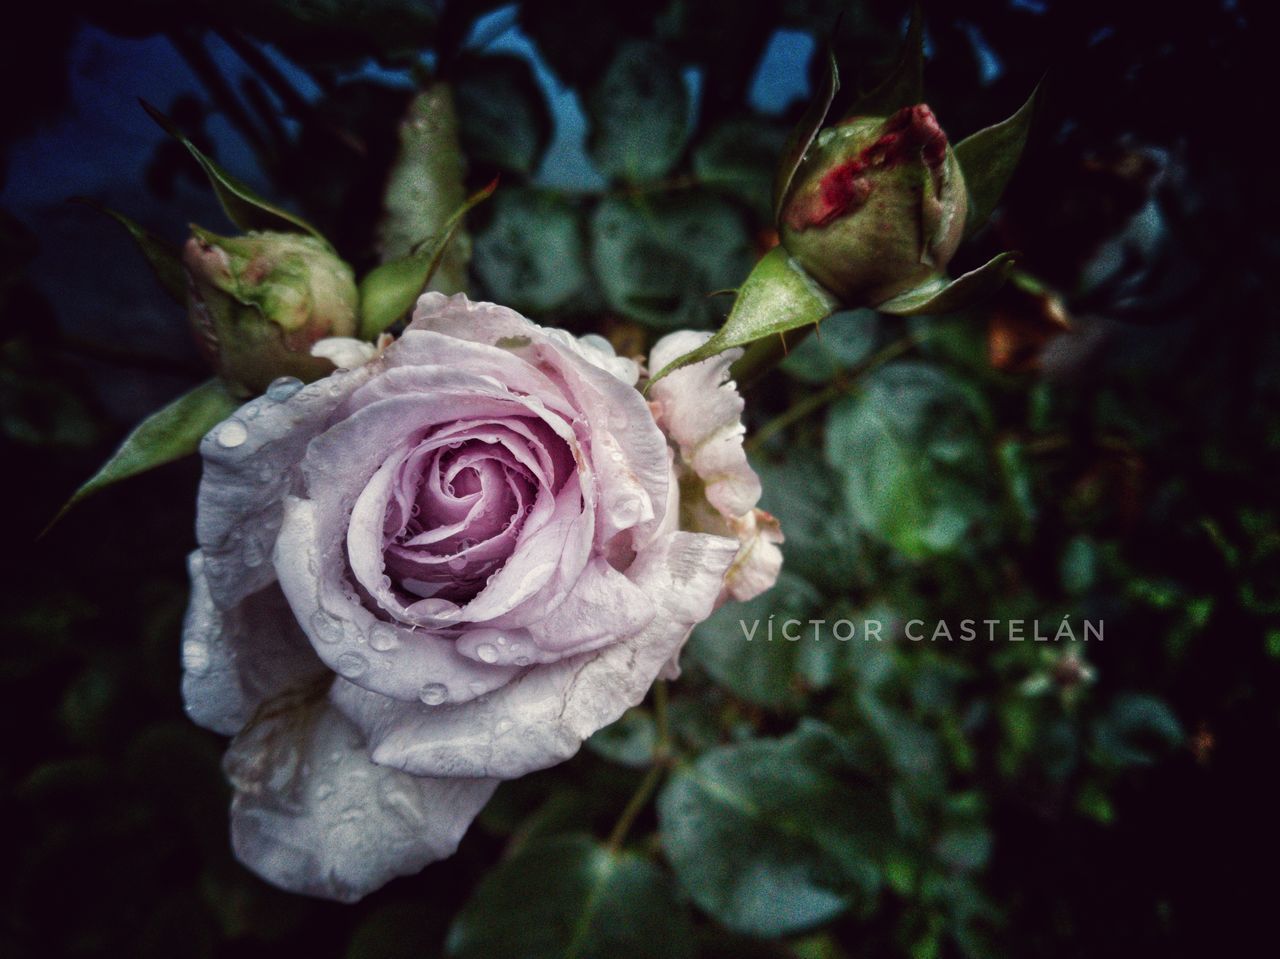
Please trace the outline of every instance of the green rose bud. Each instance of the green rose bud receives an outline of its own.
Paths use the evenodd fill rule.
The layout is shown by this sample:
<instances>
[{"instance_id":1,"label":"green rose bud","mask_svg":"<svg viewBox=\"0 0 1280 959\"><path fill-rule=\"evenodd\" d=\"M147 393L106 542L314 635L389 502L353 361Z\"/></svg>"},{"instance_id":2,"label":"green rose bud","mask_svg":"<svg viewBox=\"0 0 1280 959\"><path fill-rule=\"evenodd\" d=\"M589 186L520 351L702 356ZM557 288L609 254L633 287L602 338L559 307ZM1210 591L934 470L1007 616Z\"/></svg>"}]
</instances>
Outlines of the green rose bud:
<instances>
[{"instance_id":1,"label":"green rose bud","mask_svg":"<svg viewBox=\"0 0 1280 959\"><path fill-rule=\"evenodd\" d=\"M228 239L195 227L184 249L183 262L187 274L189 314L198 339L218 374L234 385L253 394L261 393L278 376L294 376L307 382L326 375L335 368L330 360L311 355L311 347L321 339L356 335L358 295L352 269L317 238L301 234L262 232Z\"/></svg>"},{"instance_id":2,"label":"green rose bud","mask_svg":"<svg viewBox=\"0 0 1280 959\"><path fill-rule=\"evenodd\" d=\"M918 285L944 270L961 240L968 202L960 167L930 108L921 103L884 118L856 117L820 132L801 164L780 212L780 242L812 276L848 304L874 305Z\"/></svg>"}]
</instances>

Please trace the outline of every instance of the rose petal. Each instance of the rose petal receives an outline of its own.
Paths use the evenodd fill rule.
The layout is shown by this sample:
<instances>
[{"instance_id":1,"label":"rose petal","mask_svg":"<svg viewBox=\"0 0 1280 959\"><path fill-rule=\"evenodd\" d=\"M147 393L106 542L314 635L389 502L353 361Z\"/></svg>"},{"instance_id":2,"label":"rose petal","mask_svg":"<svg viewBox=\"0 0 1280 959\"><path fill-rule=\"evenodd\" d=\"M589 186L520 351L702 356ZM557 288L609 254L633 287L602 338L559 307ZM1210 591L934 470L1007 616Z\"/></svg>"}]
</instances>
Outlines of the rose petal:
<instances>
[{"instance_id":1,"label":"rose petal","mask_svg":"<svg viewBox=\"0 0 1280 959\"><path fill-rule=\"evenodd\" d=\"M592 463L608 496L601 499L598 542L605 543L622 530L635 528L640 539L650 535L659 523L670 475L661 452L665 442L631 376L617 376L618 357L612 359L596 344L585 345L564 331L546 330L506 308L487 303L473 303L461 295L446 297L435 292L421 296L410 329L441 332L454 339L494 345L501 344L526 367L540 369L572 403L585 423L584 435L590 436Z\"/></svg>"},{"instance_id":2,"label":"rose petal","mask_svg":"<svg viewBox=\"0 0 1280 959\"><path fill-rule=\"evenodd\" d=\"M744 403L729 375L729 367L742 353L742 349L734 349L675 371L653 384L649 392L660 427L678 445L682 459L705 484L707 500L725 517L738 517L750 511L760 499L760 481L749 465L742 444L745 429L741 421ZM663 337L651 350L650 370L659 370L678 357L702 345L712 334L681 330Z\"/></svg>"},{"instance_id":3,"label":"rose petal","mask_svg":"<svg viewBox=\"0 0 1280 959\"><path fill-rule=\"evenodd\" d=\"M722 599L749 600L771 588L777 580L783 559L779 544L785 541L778 520L771 514L758 508L730 522L732 532L740 541L740 548L725 578L725 592Z\"/></svg>"},{"instance_id":4,"label":"rose petal","mask_svg":"<svg viewBox=\"0 0 1280 959\"><path fill-rule=\"evenodd\" d=\"M677 531L660 539L638 556L630 573L637 587L657 602L660 611L645 629L601 649L528 670L494 693L470 703L435 707L394 701L353 683L337 680L329 698L368 735L374 761L420 775L512 778L562 761L575 753L583 740L640 701L662 668L683 643L692 626L710 614L738 545L732 539Z\"/></svg>"},{"instance_id":5,"label":"rose petal","mask_svg":"<svg viewBox=\"0 0 1280 959\"><path fill-rule=\"evenodd\" d=\"M203 555L198 549L187 558L192 592L184 621L182 647L183 672L182 693L187 712L198 725L225 735L232 735L245 725L262 702L289 689L310 683L329 673L311 647L277 585L271 584L225 611L212 602Z\"/></svg>"},{"instance_id":6,"label":"rose petal","mask_svg":"<svg viewBox=\"0 0 1280 959\"><path fill-rule=\"evenodd\" d=\"M497 345L524 338L553 341L561 349L582 359L628 386L635 387L639 377L639 366L634 360L618 357L609 341L597 335L577 337L565 330L538 326L515 311L492 303L471 301L463 294L448 296L432 291L419 298L409 330L435 330L457 339Z\"/></svg>"},{"instance_id":7,"label":"rose petal","mask_svg":"<svg viewBox=\"0 0 1280 959\"><path fill-rule=\"evenodd\" d=\"M329 668L386 696L409 701L426 700L462 703L502 686L520 671L516 667L484 664L460 655L452 637L380 619L367 610L344 579L345 563L321 560L324 554L317 544L333 537L327 530L336 521L314 502L291 497L285 504L286 519L274 554L281 587L316 652Z\"/></svg>"},{"instance_id":8,"label":"rose petal","mask_svg":"<svg viewBox=\"0 0 1280 959\"><path fill-rule=\"evenodd\" d=\"M276 576L269 561L282 519L282 500L299 478L297 468L309 442L325 428L334 411L350 392L369 377L369 368L337 374L288 394L281 388L242 406L232 417L210 430L199 446L205 466L198 495L196 535L205 556L204 568L212 598L224 609L271 583Z\"/></svg>"},{"instance_id":9,"label":"rose petal","mask_svg":"<svg viewBox=\"0 0 1280 959\"><path fill-rule=\"evenodd\" d=\"M498 782L493 779L438 779L415 777L371 762L360 734L343 715L322 700L282 709L254 724L234 740L224 763L236 789L231 811L233 849L238 859L272 884L289 891L352 903L398 876L415 873L429 863L451 855L471 822L489 799Z\"/></svg>"}]
</instances>

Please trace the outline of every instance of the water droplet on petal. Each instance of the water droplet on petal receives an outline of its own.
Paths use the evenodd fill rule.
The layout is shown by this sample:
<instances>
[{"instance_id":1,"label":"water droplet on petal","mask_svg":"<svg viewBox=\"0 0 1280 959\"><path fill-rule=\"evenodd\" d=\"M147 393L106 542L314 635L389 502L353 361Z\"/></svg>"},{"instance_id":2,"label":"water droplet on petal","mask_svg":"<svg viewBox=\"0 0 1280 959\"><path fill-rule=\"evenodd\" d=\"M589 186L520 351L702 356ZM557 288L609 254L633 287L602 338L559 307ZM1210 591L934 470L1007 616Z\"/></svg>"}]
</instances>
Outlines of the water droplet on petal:
<instances>
[{"instance_id":1,"label":"water droplet on petal","mask_svg":"<svg viewBox=\"0 0 1280 959\"><path fill-rule=\"evenodd\" d=\"M261 542L255 536L251 536L245 540L242 558L245 566L251 569L262 565L266 558L265 551Z\"/></svg>"},{"instance_id":2,"label":"water droplet on petal","mask_svg":"<svg viewBox=\"0 0 1280 959\"><path fill-rule=\"evenodd\" d=\"M481 661L491 664L496 662L498 657L497 649L492 645L488 643L482 643L476 649L476 654Z\"/></svg>"},{"instance_id":3,"label":"water droplet on petal","mask_svg":"<svg viewBox=\"0 0 1280 959\"><path fill-rule=\"evenodd\" d=\"M243 444L248 439L248 432L244 424L237 420L233 419L227 421L219 427L217 434L217 442L224 448L233 449Z\"/></svg>"},{"instance_id":4,"label":"water droplet on petal","mask_svg":"<svg viewBox=\"0 0 1280 959\"><path fill-rule=\"evenodd\" d=\"M189 640L182 646L182 657L184 670L196 676L202 675L208 670L210 659L208 649L204 643Z\"/></svg>"},{"instance_id":5,"label":"water droplet on petal","mask_svg":"<svg viewBox=\"0 0 1280 959\"><path fill-rule=\"evenodd\" d=\"M525 655L521 655L514 658L515 665L522 667L528 666L530 663L530 658Z\"/></svg>"},{"instance_id":6,"label":"water droplet on petal","mask_svg":"<svg viewBox=\"0 0 1280 959\"><path fill-rule=\"evenodd\" d=\"M495 736L501 736L510 731L514 724L512 720L504 717L495 724L494 730Z\"/></svg>"},{"instance_id":7,"label":"water droplet on petal","mask_svg":"<svg viewBox=\"0 0 1280 959\"><path fill-rule=\"evenodd\" d=\"M310 624L312 628L312 635L321 642L330 643L338 642L343 638L344 632L340 624L324 612L317 610L310 619Z\"/></svg>"},{"instance_id":8,"label":"water droplet on petal","mask_svg":"<svg viewBox=\"0 0 1280 959\"><path fill-rule=\"evenodd\" d=\"M638 521L643 512L643 503L637 496L628 495L622 497L615 501L611 509L611 518L621 526L630 526Z\"/></svg>"},{"instance_id":9,"label":"water droplet on petal","mask_svg":"<svg viewBox=\"0 0 1280 959\"><path fill-rule=\"evenodd\" d=\"M368 641L370 647L376 651L383 652L396 648L399 644L394 628L385 624L377 624L370 630Z\"/></svg>"},{"instance_id":10,"label":"water droplet on petal","mask_svg":"<svg viewBox=\"0 0 1280 959\"><path fill-rule=\"evenodd\" d=\"M297 393L303 386L302 381L296 377L290 376L282 376L272 381L267 388L266 393L267 398L278 403L285 402Z\"/></svg>"},{"instance_id":11,"label":"water droplet on petal","mask_svg":"<svg viewBox=\"0 0 1280 959\"><path fill-rule=\"evenodd\" d=\"M358 653L348 652L343 654L337 659L336 669L343 676L349 678L355 678L364 674L368 668L368 661Z\"/></svg>"},{"instance_id":12,"label":"water droplet on petal","mask_svg":"<svg viewBox=\"0 0 1280 959\"><path fill-rule=\"evenodd\" d=\"M484 692L487 687L482 681L473 681L469 684L469 688L473 695L479 696Z\"/></svg>"},{"instance_id":13,"label":"water droplet on petal","mask_svg":"<svg viewBox=\"0 0 1280 959\"><path fill-rule=\"evenodd\" d=\"M422 687L419 693L419 697L422 702L427 705L434 706L439 705L444 702L448 694L447 688L443 684L437 683L428 683Z\"/></svg>"}]
</instances>

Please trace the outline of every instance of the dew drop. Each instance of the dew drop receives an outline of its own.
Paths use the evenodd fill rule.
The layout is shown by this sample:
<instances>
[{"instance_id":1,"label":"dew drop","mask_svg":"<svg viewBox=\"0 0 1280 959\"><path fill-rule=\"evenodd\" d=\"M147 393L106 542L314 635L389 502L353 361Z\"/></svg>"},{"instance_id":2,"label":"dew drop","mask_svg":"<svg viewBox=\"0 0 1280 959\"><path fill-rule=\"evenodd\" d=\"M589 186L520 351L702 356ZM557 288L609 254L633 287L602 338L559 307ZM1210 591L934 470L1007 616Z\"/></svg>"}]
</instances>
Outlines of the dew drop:
<instances>
[{"instance_id":1,"label":"dew drop","mask_svg":"<svg viewBox=\"0 0 1280 959\"><path fill-rule=\"evenodd\" d=\"M256 568L262 565L266 558L265 552L262 543L255 537L251 536L245 540L242 556L245 566L251 569Z\"/></svg>"},{"instance_id":2,"label":"dew drop","mask_svg":"<svg viewBox=\"0 0 1280 959\"><path fill-rule=\"evenodd\" d=\"M317 786L316 793L316 798L322 802L330 798L334 793L335 789L330 783L323 783Z\"/></svg>"},{"instance_id":3,"label":"dew drop","mask_svg":"<svg viewBox=\"0 0 1280 959\"><path fill-rule=\"evenodd\" d=\"M371 629L368 639L369 646L374 650L380 652L385 652L396 648L399 644L394 628L385 624L377 624Z\"/></svg>"},{"instance_id":4,"label":"dew drop","mask_svg":"<svg viewBox=\"0 0 1280 959\"><path fill-rule=\"evenodd\" d=\"M640 499L634 496L625 496L615 501L612 508L613 518L621 525L630 525L636 523L643 511L643 505Z\"/></svg>"},{"instance_id":5,"label":"dew drop","mask_svg":"<svg viewBox=\"0 0 1280 959\"><path fill-rule=\"evenodd\" d=\"M296 394L303 386L302 381L296 377L290 376L282 376L272 381L267 388L266 397L274 402L281 403L286 401Z\"/></svg>"},{"instance_id":6,"label":"dew drop","mask_svg":"<svg viewBox=\"0 0 1280 959\"><path fill-rule=\"evenodd\" d=\"M514 724L512 720L504 717L495 724L494 731L496 736L501 736L510 731Z\"/></svg>"},{"instance_id":7,"label":"dew drop","mask_svg":"<svg viewBox=\"0 0 1280 959\"><path fill-rule=\"evenodd\" d=\"M232 419L224 423L219 429L217 435L217 441L223 448L232 449L240 446L248 439L248 432L244 424L238 420Z\"/></svg>"},{"instance_id":8,"label":"dew drop","mask_svg":"<svg viewBox=\"0 0 1280 959\"><path fill-rule=\"evenodd\" d=\"M368 661L358 653L348 652L343 654L337 659L336 669L343 677L354 678L364 674L368 668Z\"/></svg>"},{"instance_id":9,"label":"dew drop","mask_svg":"<svg viewBox=\"0 0 1280 959\"><path fill-rule=\"evenodd\" d=\"M488 643L482 643L476 649L476 654L481 661L491 664L496 662L498 657L497 649L492 645Z\"/></svg>"},{"instance_id":10,"label":"dew drop","mask_svg":"<svg viewBox=\"0 0 1280 959\"><path fill-rule=\"evenodd\" d=\"M341 626L323 611L315 611L310 620L313 635L322 642L331 643L340 641L344 634Z\"/></svg>"},{"instance_id":11,"label":"dew drop","mask_svg":"<svg viewBox=\"0 0 1280 959\"><path fill-rule=\"evenodd\" d=\"M469 688L473 695L479 696L484 693L486 686L482 681L473 681L469 684Z\"/></svg>"},{"instance_id":12,"label":"dew drop","mask_svg":"<svg viewBox=\"0 0 1280 959\"><path fill-rule=\"evenodd\" d=\"M530 658L526 655L521 655L514 658L515 665L522 667L528 666L530 663Z\"/></svg>"},{"instance_id":13,"label":"dew drop","mask_svg":"<svg viewBox=\"0 0 1280 959\"><path fill-rule=\"evenodd\" d=\"M446 687L442 684L438 683L428 683L422 687L419 693L419 699L425 704L431 706L439 705L444 702L447 697L448 692Z\"/></svg>"},{"instance_id":14,"label":"dew drop","mask_svg":"<svg viewBox=\"0 0 1280 959\"><path fill-rule=\"evenodd\" d=\"M182 657L184 670L196 676L202 675L208 670L210 661L208 649L202 642L188 641L182 646Z\"/></svg>"}]
</instances>

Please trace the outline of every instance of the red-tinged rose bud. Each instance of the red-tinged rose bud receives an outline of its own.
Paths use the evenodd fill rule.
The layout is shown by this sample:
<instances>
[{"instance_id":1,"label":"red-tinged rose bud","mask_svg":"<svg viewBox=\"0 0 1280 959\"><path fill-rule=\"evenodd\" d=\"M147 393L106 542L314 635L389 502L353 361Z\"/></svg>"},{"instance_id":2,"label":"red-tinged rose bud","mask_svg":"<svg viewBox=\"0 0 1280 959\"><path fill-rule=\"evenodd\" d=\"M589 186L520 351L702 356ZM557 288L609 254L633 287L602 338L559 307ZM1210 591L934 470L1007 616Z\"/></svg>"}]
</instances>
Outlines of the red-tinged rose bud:
<instances>
[{"instance_id":1,"label":"red-tinged rose bud","mask_svg":"<svg viewBox=\"0 0 1280 959\"><path fill-rule=\"evenodd\" d=\"M307 382L331 373L334 367L330 360L311 354L311 347L322 338L354 336L357 329L358 294L351 268L318 239L300 234L262 232L227 239L195 227L184 249L183 262L187 273L189 314L201 346L220 376L248 393L258 394L276 377L294 376Z\"/></svg>"},{"instance_id":2,"label":"red-tinged rose bud","mask_svg":"<svg viewBox=\"0 0 1280 959\"><path fill-rule=\"evenodd\" d=\"M961 240L968 201L960 167L929 106L922 104L902 109L888 118L856 117L821 131L800 166L781 211L781 244L820 282L847 303L874 305L918 285L944 269Z\"/></svg>"}]
</instances>

